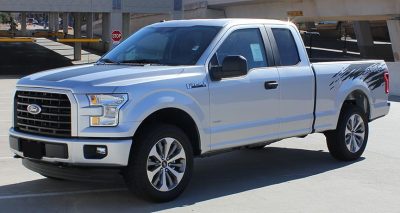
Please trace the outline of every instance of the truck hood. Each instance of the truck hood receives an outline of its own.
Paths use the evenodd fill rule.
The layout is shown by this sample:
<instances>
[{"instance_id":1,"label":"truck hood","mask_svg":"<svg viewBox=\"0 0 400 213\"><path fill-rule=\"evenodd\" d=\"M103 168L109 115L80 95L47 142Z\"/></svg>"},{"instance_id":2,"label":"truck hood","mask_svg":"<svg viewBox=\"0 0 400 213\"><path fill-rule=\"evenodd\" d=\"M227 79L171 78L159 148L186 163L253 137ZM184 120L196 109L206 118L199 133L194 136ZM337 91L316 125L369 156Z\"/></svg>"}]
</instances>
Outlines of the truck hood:
<instances>
[{"instance_id":1,"label":"truck hood","mask_svg":"<svg viewBox=\"0 0 400 213\"><path fill-rule=\"evenodd\" d=\"M127 86L140 83L176 78L181 75L185 75L183 73L187 66L138 66L116 65L102 65L90 64L92 65L74 66L46 71L38 73L22 78L16 85L20 87L35 87L48 88L65 89L70 90L74 93L95 93L106 92L110 93L116 90L120 86ZM198 75L200 73L187 73L186 75ZM194 71L199 69L190 69Z\"/></svg>"}]
</instances>

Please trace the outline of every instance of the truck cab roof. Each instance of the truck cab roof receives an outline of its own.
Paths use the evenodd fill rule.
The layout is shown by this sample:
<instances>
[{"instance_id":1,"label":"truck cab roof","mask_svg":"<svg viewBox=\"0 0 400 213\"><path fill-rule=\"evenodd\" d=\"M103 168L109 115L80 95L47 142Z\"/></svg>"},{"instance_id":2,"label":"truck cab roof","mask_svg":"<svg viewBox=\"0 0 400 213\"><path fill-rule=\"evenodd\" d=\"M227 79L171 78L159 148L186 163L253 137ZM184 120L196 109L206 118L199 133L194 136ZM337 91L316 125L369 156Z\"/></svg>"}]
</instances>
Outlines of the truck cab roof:
<instances>
[{"instance_id":1,"label":"truck cab roof","mask_svg":"<svg viewBox=\"0 0 400 213\"><path fill-rule=\"evenodd\" d=\"M269 19L257 19L235 18L227 18L225 19L199 19L179 20L175 20L167 21L156 23L149 26L160 27L172 27L183 26L181 27L190 26L200 25L205 26L212 26L223 27L231 25L252 24L261 24L282 25L294 25L290 22L286 21L275 20Z\"/></svg>"}]
</instances>

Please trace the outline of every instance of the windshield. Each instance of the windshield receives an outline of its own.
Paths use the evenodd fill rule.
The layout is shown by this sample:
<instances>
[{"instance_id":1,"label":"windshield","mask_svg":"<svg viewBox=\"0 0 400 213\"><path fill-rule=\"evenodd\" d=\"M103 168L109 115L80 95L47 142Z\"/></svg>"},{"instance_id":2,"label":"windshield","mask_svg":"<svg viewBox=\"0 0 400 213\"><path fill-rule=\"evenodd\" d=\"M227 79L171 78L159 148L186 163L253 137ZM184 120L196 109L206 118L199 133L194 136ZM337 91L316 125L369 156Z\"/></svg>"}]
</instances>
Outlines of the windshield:
<instances>
[{"instance_id":1,"label":"windshield","mask_svg":"<svg viewBox=\"0 0 400 213\"><path fill-rule=\"evenodd\" d=\"M140 30L109 52L101 59L98 61L105 63L115 63L119 64L123 63L142 64L182 65L195 65L200 57L219 31L221 27L207 26L192 26L190 27L147 27Z\"/></svg>"}]
</instances>

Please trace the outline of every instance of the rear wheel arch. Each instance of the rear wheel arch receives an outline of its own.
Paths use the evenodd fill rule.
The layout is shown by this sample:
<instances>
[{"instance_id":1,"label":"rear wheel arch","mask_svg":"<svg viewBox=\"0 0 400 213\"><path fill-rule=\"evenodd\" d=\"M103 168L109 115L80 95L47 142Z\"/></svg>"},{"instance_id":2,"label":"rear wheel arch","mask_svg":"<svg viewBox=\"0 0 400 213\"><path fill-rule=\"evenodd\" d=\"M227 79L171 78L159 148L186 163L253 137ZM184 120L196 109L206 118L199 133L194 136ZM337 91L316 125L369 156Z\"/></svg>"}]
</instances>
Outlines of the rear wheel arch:
<instances>
[{"instance_id":1,"label":"rear wheel arch","mask_svg":"<svg viewBox=\"0 0 400 213\"><path fill-rule=\"evenodd\" d=\"M354 90L348 94L344 100L340 109L340 113L342 113L343 110L346 106L351 105L358 107L363 110L363 111L368 119L370 119L370 114L371 104L369 99L365 92L359 89L355 90Z\"/></svg>"}]
</instances>

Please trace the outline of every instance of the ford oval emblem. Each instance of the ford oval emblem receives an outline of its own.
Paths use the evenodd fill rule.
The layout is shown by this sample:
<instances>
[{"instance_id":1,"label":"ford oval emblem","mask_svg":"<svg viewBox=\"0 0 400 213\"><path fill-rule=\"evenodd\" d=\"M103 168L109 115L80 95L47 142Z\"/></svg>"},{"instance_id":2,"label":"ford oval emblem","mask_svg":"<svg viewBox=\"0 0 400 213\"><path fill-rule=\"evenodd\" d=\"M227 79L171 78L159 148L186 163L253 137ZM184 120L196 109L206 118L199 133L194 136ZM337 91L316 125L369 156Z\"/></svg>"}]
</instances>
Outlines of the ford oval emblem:
<instances>
[{"instance_id":1,"label":"ford oval emblem","mask_svg":"<svg viewBox=\"0 0 400 213\"><path fill-rule=\"evenodd\" d=\"M27 110L30 114L35 115L39 114L42 110L40 106L35 104L31 104L27 106Z\"/></svg>"}]
</instances>

